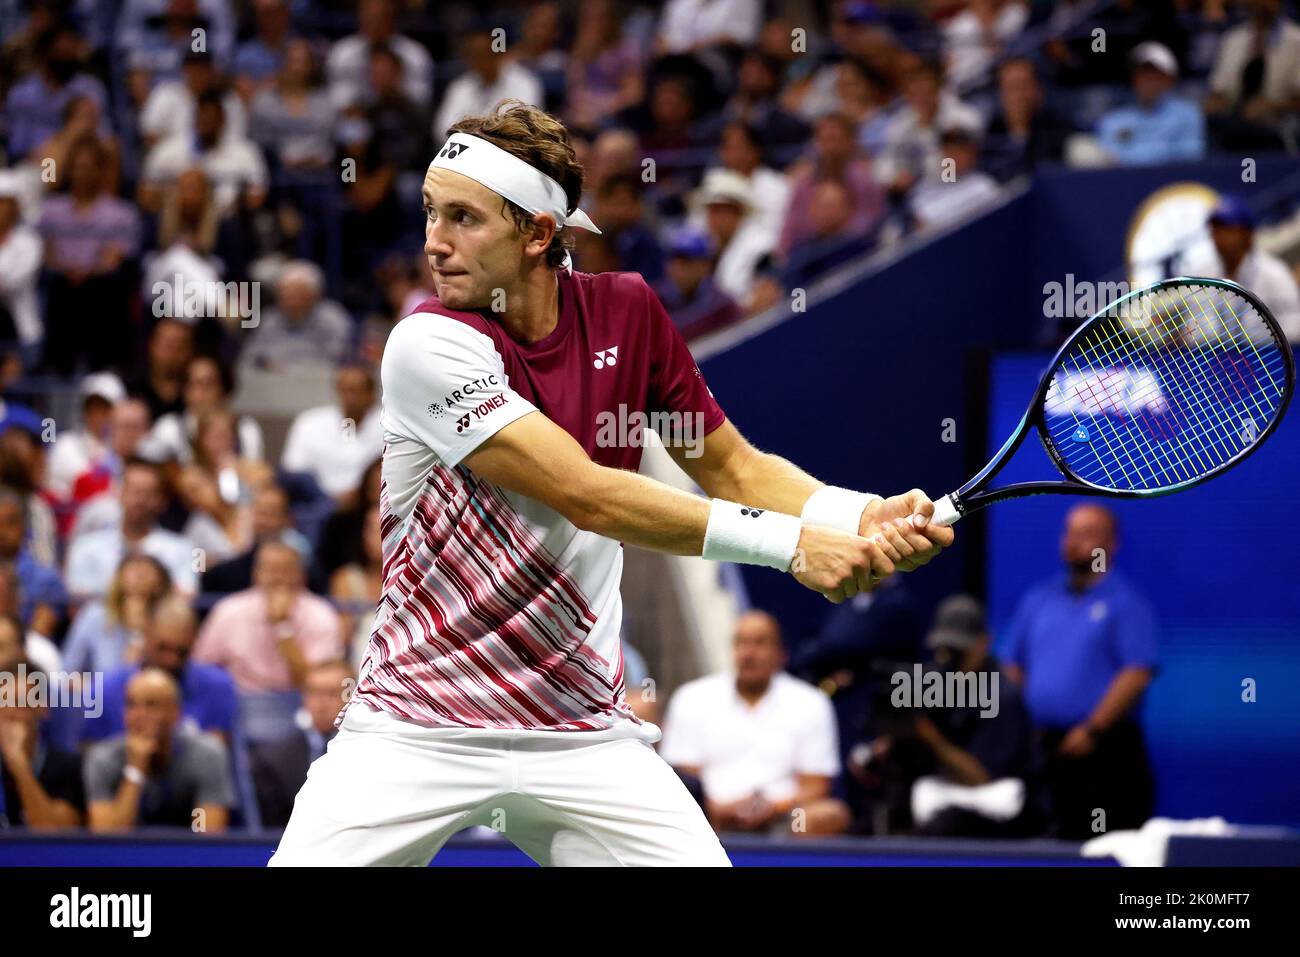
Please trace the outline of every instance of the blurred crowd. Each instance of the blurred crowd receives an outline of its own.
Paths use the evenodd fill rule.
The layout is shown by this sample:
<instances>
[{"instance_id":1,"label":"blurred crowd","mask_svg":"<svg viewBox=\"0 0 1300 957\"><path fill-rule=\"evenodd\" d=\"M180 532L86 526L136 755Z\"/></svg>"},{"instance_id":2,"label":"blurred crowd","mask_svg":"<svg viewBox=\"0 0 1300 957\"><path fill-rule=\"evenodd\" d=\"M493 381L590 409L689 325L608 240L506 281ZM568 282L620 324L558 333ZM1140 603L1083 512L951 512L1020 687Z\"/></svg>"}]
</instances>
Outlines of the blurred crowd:
<instances>
[{"instance_id":1,"label":"blurred crowd","mask_svg":"<svg viewBox=\"0 0 1300 957\"><path fill-rule=\"evenodd\" d=\"M161 823L217 832L228 825L281 824L308 764L323 749L363 648L380 587L377 361L390 326L430 294L419 191L425 169L449 124L510 97L544 106L567 121L588 174L583 205L603 231L577 239L577 268L642 272L689 340L764 309L840 265L972 215L1042 163L1176 163L1220 152L1296 151L1300 79L1300 28L1279 0L867 2L715 0L447 3L417 0L0 0L0 667L39 690L56 671L103 675L103 712L77 718L75 708L0 708L1 819L47 826L87 823L98 831ZM332 381L333 401L292 409L286 435L231 406L243 380L313 374ZM871 814L826 803L817 810L832 831ZM1219 248L1224 269L1236 269L1251 252L1237 236ZM698 752L682 743L677 764L707 781ZM722 825L757 820L748 805L719 812ZM1253 229L1249 211L1226 209L1221 226ZM829 769L834 746L809 765ZM226 285L229 297L189 296Z\"/></svg>"}]
</instances>

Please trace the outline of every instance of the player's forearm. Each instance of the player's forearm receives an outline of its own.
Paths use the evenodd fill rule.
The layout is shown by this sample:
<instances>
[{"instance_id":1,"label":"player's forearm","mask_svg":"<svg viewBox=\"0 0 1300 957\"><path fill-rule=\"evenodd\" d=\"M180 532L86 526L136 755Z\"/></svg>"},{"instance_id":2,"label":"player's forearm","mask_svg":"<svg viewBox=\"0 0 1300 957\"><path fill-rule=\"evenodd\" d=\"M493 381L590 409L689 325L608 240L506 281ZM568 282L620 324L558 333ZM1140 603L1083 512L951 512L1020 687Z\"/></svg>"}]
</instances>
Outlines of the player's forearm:
<instances>
[{"instance_id":1,"label":"player's forearm","mask_svg":"<svg viewBox=\"0 0 1300 957\"><path fill-rule=\"evenodd\" d=\"M672 554L697 556L702 553L710 509L709 501L633 472L596 465L565 516L581 528L622 542Z\"/></svg>"},{"instance_id":2,"label":"player's forearm","mask_svg":"<svg viewBox=\"0 0 1300 957\"><path fill-rule=\"evenodd\" d=\"M742 459L730 468L719 473L709 494L718 497L792 515L799 515L810 496L824 484L788 460L776 455L751 448L737 455Z\"/></svg>"}]
</instances>

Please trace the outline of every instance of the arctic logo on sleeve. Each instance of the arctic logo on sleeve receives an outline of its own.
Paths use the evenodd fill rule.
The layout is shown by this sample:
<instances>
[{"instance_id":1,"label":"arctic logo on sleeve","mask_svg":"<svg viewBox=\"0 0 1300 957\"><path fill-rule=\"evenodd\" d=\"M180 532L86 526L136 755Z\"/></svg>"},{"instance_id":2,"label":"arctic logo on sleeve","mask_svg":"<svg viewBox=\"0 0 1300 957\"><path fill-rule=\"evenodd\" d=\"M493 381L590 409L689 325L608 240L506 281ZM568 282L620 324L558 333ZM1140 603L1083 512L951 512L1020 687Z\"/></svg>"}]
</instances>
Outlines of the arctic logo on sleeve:
<instances>
[{"instance_id":1,"label":"arctic logo on sleeve","mask_svg":"<svg viewBox=\"0 0 1300 957\"><path fill-rule=\"evenodd\" d=\"M465 400L481 395L487 388L501 385L496 374L489 374L488 376L470 381L443 398L442 402L432 402L426 407L427 414L436 419L441 418L456 405Z\"/></svg>"},{"instance_id":2,"label":"arctic logo on sleeve","mask_svg":"<svg viewBox=\"0 0 1300 957\"><path fill-rule=\"evenodd\" d=\"M467 430L472 422L483 418L493 411L503 406L509 401L505 394L499 393L476 406L457 420L457 426L456 430L458 434Z\"/></svg>"}]
</instances>

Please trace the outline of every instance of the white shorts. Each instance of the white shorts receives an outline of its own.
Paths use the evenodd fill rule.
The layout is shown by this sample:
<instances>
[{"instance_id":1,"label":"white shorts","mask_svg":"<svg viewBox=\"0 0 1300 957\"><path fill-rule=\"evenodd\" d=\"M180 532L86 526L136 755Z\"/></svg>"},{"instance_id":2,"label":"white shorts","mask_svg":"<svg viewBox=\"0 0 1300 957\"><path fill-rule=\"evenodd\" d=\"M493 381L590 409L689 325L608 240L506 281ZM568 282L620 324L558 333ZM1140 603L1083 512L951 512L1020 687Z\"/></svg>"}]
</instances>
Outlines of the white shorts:
<instances>
[{"instance_id":1,"label":"white shorts","mask_svg":"<svg viewBox=\"0 0 1300 957\"><path fill-rule=\"evenodd\" d=\"M729 860L702 811L678 777L651 747L659 732L652 724L597 732L510 732L427 728L354 703L324 755L312 764L270 866L321 865L426 865L453 833L479 824L495 829L541 865L648 865L729 866Z\"/></svg>"}]
</instances>

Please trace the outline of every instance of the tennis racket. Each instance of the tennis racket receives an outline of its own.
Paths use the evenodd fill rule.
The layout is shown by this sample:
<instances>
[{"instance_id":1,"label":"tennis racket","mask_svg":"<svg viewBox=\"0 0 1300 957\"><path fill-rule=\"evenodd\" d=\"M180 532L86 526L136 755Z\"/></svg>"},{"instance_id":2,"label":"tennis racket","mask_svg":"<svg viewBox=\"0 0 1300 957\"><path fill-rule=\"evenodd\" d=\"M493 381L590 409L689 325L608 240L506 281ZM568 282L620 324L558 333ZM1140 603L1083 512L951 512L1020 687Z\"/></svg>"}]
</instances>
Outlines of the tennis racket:
<instances>
[{"instance_id":1,"label":"tennis racket","mask_svg":"<svg viewBox=\"0 0 1300 957\"><path fill-rule=\"evenodd\" d=\"M1241 286L1226 280L1179 277L1158 282L1113 301L1077 329L1055 355L1018 427L990 462L964 486L936 501L935 521L947 525L995 502L1038 494L1073 494L1147 499L1187 489L1231 469L1253 453L1279 425L1295 389L1294 355L1276 321L1261 301ZM987 486L1034 430L1064 480L1024 482L992 489Z\"/></svg>"}]
</instances>

